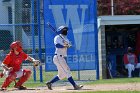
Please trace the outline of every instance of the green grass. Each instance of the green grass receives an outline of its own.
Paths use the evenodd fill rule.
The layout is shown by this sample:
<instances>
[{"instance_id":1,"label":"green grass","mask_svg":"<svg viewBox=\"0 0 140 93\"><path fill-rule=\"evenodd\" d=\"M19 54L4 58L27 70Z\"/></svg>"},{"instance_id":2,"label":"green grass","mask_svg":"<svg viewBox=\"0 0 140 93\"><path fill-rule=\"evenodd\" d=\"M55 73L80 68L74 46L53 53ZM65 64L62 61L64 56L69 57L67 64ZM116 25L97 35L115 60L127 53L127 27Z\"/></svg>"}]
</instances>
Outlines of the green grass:
<instances>
[{"instance_id":1,"label":"green grass","mask_svg":"<svg viewBox=\"0 0 140 93\"><path fill-rule=\"evenodd\" d=\"M139 82L140 84L140 78L118 78L114 79L105 79L101 80L89 81L85 82L84 85L89 85L102 84L109 84L122 83L138 83ZM45 86L45 82L47 81L45 81L41 83L40 82L39 80L35 82L34 83L32 79L31 79L24 84L25 85L29 87L32 87ZM115 92L114 91L114 93L115 93ZM124 93L125 93L125 92L124 91ZM137 93L137 92L136 91L136 93Z\"/></svg>"},{"instance_id":2,"label":"green grass","mask_svg":"<svg viewBox=\"0 0 140 93\"><path fill-rule=\"evenodd\" d=\"M119 78L109 79L97 80L84 82L83 80L82 84L86 86L87 85L103 84L109 84L124 83L137 83L139 82L140 84L140 79L139 77L137 78ZM24 85L28 87L29 88L34 88L39 87L46 86L45 83L46 82L50 80L53 76L57 75L57 72L47 72L43 71L43 82L41 83L39 79L40 79L39 76L39 72L37 69L36 77L37 75L37 80L38 81L34 82L33 77L33 72L31 77L27 82L26 81ZM79 92L82 93L140 93L140 91L95 91L95 92L93 91L91 92ZM73 73L74 80L76 79L77 81L76 74L75 72L71 72ZM0 78L0 83L1 85L4 80L4 78ZM12 83L11 85L10 83L10 88L14 86L14 83ZM73 93L77 93L75 92L70 92ZM66 80L65 78L64 80Z\"/></svg>"},{"instance_id":3,"label":"green grass","mask_svg":"<svg viewBox=\"0 0 140 93\"><path fill-rule=\"evenodd\" d=\"M37 79L35 83L33 77L33 72L32 75L28 81L23 85L25 85L29 87L30 87L45 86L45 82L49 81L53 76L57 75L57 72L52 72L54 71L50 72L47 72L43 71L43 81L44 82L40 83L39 72L37 69L36 75L36 79ZM89 81L83 84L91 85L90 84L92 85L93 84L105 84L120 83L129 83L140 82L140 78L139 77L137 78L119 78L109 79L97 80L93 81ZM77 80L75 72L73 74L74 80ZM4 82L4 78L0 78L0 83L1 85L3 80ZM65 78L64 80L66 80Z\"/></svg>"},{"instance_id":4,"label":"green grass","mask_svg":"<svg viewBox=\"0 0 140 93\"><path fill-rule=\"evenodd\" d=\"M119 83L133 83L140 82L140 78L139 77L137 78L120 78L108 79L98 80L91 82L85 83L88 84L106 84Z\"/></svg>"}]
</instances>

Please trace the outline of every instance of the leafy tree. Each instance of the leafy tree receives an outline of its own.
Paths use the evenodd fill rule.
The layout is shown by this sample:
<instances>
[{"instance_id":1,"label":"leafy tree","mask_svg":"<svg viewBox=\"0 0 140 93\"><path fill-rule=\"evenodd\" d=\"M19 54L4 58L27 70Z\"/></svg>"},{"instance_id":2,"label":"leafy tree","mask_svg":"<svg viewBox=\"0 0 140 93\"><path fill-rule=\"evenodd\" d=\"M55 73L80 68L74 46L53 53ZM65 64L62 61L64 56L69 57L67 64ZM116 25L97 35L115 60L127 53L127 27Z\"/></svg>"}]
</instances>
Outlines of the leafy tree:
<instances>
[{"instance_id":1,"label":"leafy tree","mask_svg":"<svg viewBox=\"0 0 140 93\"><path fill-rule=\"evenodd\" d=\"M112 0L114 1L113 5L114 3L114 14L117 15L139 15L140 13L140 0ZM96 1L98 2L98 15L110 15L111 13L111 0L100 0Z\"/></svg>"}]
</instances>

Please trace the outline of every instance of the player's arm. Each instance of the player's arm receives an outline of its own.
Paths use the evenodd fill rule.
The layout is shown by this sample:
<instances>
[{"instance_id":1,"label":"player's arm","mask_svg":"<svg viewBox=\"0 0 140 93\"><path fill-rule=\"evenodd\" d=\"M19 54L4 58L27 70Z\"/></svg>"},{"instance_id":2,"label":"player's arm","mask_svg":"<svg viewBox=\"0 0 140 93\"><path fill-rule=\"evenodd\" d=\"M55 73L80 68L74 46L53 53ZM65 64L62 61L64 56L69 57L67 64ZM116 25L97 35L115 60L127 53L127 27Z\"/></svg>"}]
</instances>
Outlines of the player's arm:
<instances>
[{"instance_id":1,"label":"player's arm","mask_svg":"<svg viewBox=\"0 0 140 93\"><path fill-rule=\"evenodd\" d=\"M23 52L22 51L23 55L24 56L22 56L24 60L28 60L28 61L33 63L35 67L36 66L41 65L41 62L39 60L35 60L34 58Z\"/></svg>"},{"instance_id":2,"label":"player's arm","mask_svg":"<svg viewBox=\"0 0 140 93\"><path fill-rule=\"evenodd\" d=\"M34 57L29 56L28 56L26 60L29 60L31 62L38 61L33 58Z\"/></svg>"},{"instance_id":3,"label":"player's arm","mask_svg":"<svg viewBox=\"0 0 140 93\"><path fill-rule=\"evenodd\" d=\"M64 46L68 48L72 46L71 42L67 40L67 41L64 42Z\"/></svg>"},{"instance_id":4,"label":"player's arm","mask_svg":"<svg viewBox=\"0 0 140 93\"><path fill-rule=\"evenodd\" d=\"M66 38L65 37L64 43L63 41L64 46L68 48L72 46L71 42Z\"/></svg>"},{"instance_id":5,"label":"player's arm","mask_svg":"<svg viewBox=\"0 0 140 93\"><path fill-rule=\"evenodd\" d=\"M70 46L67 44L62 45L58 43L54 45L58 48L68 48Z\"/></svg>"},{"instance_id":6,"label":"player's arm","mask_svg":"<svg viewBox=\"0 0 140 93\"><path fill-rule=\"evenodd\" d=\"M8 67L8 65L11 61L11 59L10 55L7 55L3 61L1 65L3 68L4 69L7 71L12 71L14 69L12 67Z\"/></svg>"},{"instance_id":7,"label":"player's arm","mask_svg":"<svg viewBox=\"0 0 140 93\"><path fill-rule=\"evenodd\" d=\"M41 62L40 61L35 59L32 57L28 56L26 60L28 60L34 64L34 66L37 66L41 64Z\"/></svg>"},{"instance_id":8,"label":"player's arm","mask_svg":"<svg viewBox=\"0 0 140 93\"><path fill-rule=\"evenodd\" d=\"M24 52L22 52L23 54L23 56L22 56L24 60L27 60L31 62L35 61L35 59Z\"/></svg>"},{"instance_id":9,"label":"player's arm","mask_svg":"<svg viewBox=\"0 0 140 93\"><path fill-rule=\"evenodd\" d=\"M62 39L60 37L56 36L54 39L54 41L55 47L60 48L66 48L70 47L68 43L67 42L63 40L62 42Z\"/></svg>"},{"instance_id":10,"label":"player's arm","mask_svg":"<svg viewBox=\"0 0 140 93\"><path fill-rule=\"evenodd\" d=\"M3 68L4 69L7 71L9 71L9 72L13 70L13 68L12 67L8 67L6 64L2 63L1 65Z\"/></svg>"},{"instance_id":11,"label":"player's arm","mask_svg":"<svg viewBox=\"0 0 140 93\"><path fill-rule=\"evenodd\" d=\"M36 60L32 57L28 56L26 60L31 61L29 62L33 62L33 60Z\"/></svg>"},{"instance_id":12,"label":"player's arm","mask_svg":"<svg viewBox=\"0 0 140 93\"><path fill-rule=\"evenodd\" d=\"M6 67L8 66L2 63L1 66L4 68L2 69L8 70L10 68Z\"/></svg>"},{"instance_id":13,"label":"player's arm","mask_svg":"<svg viewBox=\"0 0 140 93\"><path fill-rule=\"evenodd\" d=\"M56 48L64 48L63 44L60 38L61 37L56 36L54 39L54 43Z\"/></svg>"}]
</instances>

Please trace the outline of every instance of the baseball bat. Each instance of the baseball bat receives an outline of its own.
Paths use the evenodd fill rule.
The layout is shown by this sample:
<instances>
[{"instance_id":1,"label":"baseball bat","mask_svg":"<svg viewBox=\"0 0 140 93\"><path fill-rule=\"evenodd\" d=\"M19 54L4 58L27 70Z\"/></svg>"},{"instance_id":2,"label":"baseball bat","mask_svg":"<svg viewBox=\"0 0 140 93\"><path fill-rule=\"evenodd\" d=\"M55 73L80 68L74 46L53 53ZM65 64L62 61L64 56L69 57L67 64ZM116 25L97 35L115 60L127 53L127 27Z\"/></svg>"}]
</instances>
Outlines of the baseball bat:
<instances>
[{"instance_id":1,"label":"baseball bat","mask_svg":"<svg viewBox=\"0 0 140 93\"><path fill-rule=\"evenodd\" d=\"M57 34L58 34L55 28L48 22L47 24L50 29Z\"/></svg>"},{"instance_id":2,"label":"baseball bat","mask_svg":"<svg viewBox=\"0 0 140 93\"><path fill-rule=\"evenodd\" d=\"M55 33L58 35L65 41L63 37L57 33L56 29L48 22L47 24L50 29Z\"/></svg>"},{"instance_id":3,"label":"baseball bat","mask_svg":"<svg viewBox=\"0 0 140 93\"><path fill-rule=\"evenodd\" d=\"M55 33L61 37L67 44L70 44L71 47L71 44L66 41L63 37L59 34L58 33L54 27L50 24L50 22L47 23L47 24L50 29Z\"/></svg>"}]
</instances>

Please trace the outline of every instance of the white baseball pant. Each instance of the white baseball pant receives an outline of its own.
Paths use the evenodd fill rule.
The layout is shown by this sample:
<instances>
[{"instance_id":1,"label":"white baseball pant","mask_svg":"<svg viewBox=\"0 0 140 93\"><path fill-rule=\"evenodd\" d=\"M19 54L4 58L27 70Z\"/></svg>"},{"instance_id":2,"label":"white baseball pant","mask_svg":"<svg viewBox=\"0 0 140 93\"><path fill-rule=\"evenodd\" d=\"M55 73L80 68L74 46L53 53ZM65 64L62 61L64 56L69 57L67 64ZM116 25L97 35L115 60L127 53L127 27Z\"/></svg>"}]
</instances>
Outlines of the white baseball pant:
<instances>
[{"instance_id":1,"label":"white baseball pant","mask_svg":"<svg viewBox=\"0 0 140 93\"><path fill-rule=\"evenodd\" d=\"M58 75L59 79L62 79L66 77L68 78L72 76L71 75L70 69L67 64L65 58L61 55L56 55L53 57L53 61L54 63L57 67L58 71Z\"/></svg>"},{"instance_id":2,"label":"white baseball pant","mask_svg":"<svg viewBox=\"0 0 140 93\"><path fill-rule=\"evenodd\" d=\"M136 63L138 64L135 66L132 64L127 64L126 63L125 68L128 69L128 77L132 77L132 74L131 74L133 70L134 72L135 68L140 68L140 63ZM140 73L139 71L139 75L140 77Z\"/></svg>"}]
</instances>

